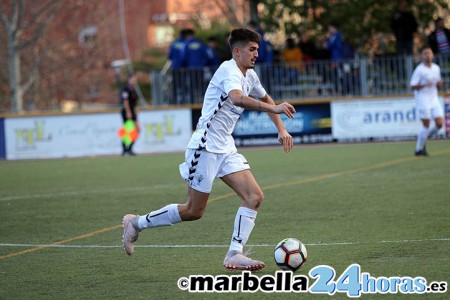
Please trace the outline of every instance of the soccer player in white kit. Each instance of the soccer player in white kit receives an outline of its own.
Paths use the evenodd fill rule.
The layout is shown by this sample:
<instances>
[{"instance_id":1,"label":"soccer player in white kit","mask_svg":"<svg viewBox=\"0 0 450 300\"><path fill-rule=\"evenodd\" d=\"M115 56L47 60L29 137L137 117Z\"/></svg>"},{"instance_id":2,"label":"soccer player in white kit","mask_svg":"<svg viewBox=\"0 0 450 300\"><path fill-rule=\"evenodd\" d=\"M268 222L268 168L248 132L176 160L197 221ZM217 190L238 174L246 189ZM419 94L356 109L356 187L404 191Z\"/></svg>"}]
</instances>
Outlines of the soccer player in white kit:
<instances>
[{"instance_id":1,"label":"soccer player in white kit","mask_svg":"<svg viewBox=\"0 0 450 300\"><path fill-rule=\"evenodd\" d=\"M438 99L438 87L442 86L443 82L441 76L440 68L437 64L433 63L433 53L431 48L427 47L421 50L422 61L415 69L410 81L410 85L414 92L417 104L416 108L418 115L422 122L422 126L418 134L415 155L418 156L428 156L426 149L426 145L427 139L436 133L443 125L443 119L444 115L442 107ZM432 117L434 120L434 125L430 127Z\"/></svg>"},{"instance_id":2,"label":"soccer player in white kit","mask_svg":"<svg viewBox=\"0 0 450 300\"><path fill-rule=\"evenodd\" d=\"M257 212L264 198L264 194L255 179L245 158L237 152L232 133L236 123L245 109L267 112L278 131L278 139L287 153L293 148L292 136L287 132L279 114L283 114L292 119L295 112L294 106L286 102L276 105L272 98L267 94L253 68L258 56L258 49L261 38L259 34L249 29L239 28L232 31L228 40L233 56L231 60L223 62L213 76L205 93L201 117L187 147L184 163L180 165L180 174L188 184L187 200L185 204L171 204L142 216L128 214L123 217L123 243L125 251L130 255L134 253L134 244L140 231L147 228L172 225L179 222L196 220L201 218L205 210L214 179L219 178L235 191L242 201L236 215L229 249L223 262L224 268L232 270L258 270L266 266L263 262L251 259L242 251L249 237L255 224Z\"/></svg>"}]
</instances>

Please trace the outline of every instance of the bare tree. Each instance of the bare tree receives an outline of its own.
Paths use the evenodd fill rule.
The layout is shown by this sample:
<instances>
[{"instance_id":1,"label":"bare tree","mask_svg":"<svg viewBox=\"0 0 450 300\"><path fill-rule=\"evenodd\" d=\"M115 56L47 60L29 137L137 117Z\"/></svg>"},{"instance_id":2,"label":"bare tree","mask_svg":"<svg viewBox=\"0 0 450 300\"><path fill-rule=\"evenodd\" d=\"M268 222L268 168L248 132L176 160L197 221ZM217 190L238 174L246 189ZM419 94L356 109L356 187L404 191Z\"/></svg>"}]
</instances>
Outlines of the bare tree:
<instances>
[{"instance_id":1,"label":"bare tree","mask_svg":"<svg viewBox=\"0 0 450 300\"><path fill-rule=\"evenodd\" d=\"M199 0L195 2L196 11L209 10L213 9L218 9L220 12L220 16L225 18L231 26L242 26L242 24L246 22L248 18L247 14L249 5L248 0L215 0L209 1Z\"/></svg>"},{"instance_id":2,"label":"bare tree","mask_svg":"<svg viewBox=\"0 0 450 300\"><path fill-rule=\"evenodd\" d=\"M0 2L0 19L6 29L7 37L7 56L9 80L9 84L11 99L11 110L14 112L23 112L23 95L32 85L36 77L36 72L32 69L28 74L28 78L23 78L21 70L21 52L35 44L39 39L48 25L54 17L57 11L66 0L31 1L23 0L11 0Z\"/></svg>"}]
</instances>

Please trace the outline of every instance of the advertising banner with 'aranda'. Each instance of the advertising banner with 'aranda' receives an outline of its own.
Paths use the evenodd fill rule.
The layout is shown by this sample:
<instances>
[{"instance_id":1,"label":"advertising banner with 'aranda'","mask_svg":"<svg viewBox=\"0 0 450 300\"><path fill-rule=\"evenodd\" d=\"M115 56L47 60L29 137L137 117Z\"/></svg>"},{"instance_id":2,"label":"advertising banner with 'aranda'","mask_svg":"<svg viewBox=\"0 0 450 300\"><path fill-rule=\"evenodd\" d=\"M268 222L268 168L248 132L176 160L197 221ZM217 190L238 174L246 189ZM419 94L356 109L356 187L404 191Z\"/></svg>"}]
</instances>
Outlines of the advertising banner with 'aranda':
<instances>
[{"instance_id":1,"label":"advertising banner with 'aranda'","mask_svg":"<svg viewBox=\"0 0 450 300\"><path fill-rule=\"evenodd\" d=\"M385 139L392 140L410 139L415 137L421 125L416 109L416 102L414 98L392 98L394 99L371 100L334 101L331 106L332 124L332 128L333 138L339 141L346 140L362 140L366 139L381 140ZM445 129L441 129L437 134L442 134ZM440 98L441 104L444 99Z\"/></svg>"}]
</instances>

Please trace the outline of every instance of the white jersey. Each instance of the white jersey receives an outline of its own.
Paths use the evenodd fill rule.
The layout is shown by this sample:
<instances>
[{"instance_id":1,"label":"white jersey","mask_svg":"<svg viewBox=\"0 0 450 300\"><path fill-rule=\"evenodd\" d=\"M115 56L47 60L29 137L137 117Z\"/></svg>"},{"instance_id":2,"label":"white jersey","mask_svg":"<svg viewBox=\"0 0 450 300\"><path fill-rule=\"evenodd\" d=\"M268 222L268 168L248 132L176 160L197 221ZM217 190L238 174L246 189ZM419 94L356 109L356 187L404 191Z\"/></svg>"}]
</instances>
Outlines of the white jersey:
<instances>
[{"instance_id":1,"label":"white jersey","mask_svg":"<svg viewBox=\"0 0 450 300\"><path fill-rule=\"evenodd\" d=\"M424 63L420 63L415 69L411 78L410 85L413 86L418 84L423 85L431 82L434 84L431 86L427 86L418 90L414 90L415 97L419 108L427 108L432 107L439 104L438 95L437 82L441 80L441 75L440 68L436 63L432 63L431 67L427 67Z\"/></svg>"},{"instance_id":2,"label":"white jersey","mask_svg":"<svg viewBox=\"0 0 450 300\"><path fill-rule=\"evenodd\" d=\"M228 96L229 92L233 90L241 90L245 96L252 96L256 98L261 98L266 95L266 91L262 86L256 72L252 69L247 69L245 77L241 72L233 58L222 63L212 78L205 93L201 116L198 122L197 127L190 140L187 147L189 149L205 149L210 152L217 153L228 153L236 150L232 133L237 122L244 109L234 105Z\"/></svg>"}]
</instances>

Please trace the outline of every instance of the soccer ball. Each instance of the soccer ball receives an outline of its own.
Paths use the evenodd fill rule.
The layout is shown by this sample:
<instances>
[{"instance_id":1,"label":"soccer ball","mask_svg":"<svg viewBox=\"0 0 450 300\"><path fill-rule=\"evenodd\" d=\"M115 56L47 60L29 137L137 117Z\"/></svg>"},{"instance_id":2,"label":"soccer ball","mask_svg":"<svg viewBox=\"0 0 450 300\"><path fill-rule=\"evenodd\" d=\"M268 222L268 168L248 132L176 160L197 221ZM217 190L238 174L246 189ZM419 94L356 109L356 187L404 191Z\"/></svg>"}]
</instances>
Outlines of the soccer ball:
<instances>
[{"instance_id":1,"label":"soccer ball","mask_svg":"<svg viewBox=\"0 0 450 300\"><path fill-rule=\"evenodd\" d=\"M276 263L280 269L285 270L296 271L306 262L307 258L307 252L306 248L303 243L298 240L294 238L286 238L277 244L274 251L274 258Z\"/></svg>"}]
</instances>

